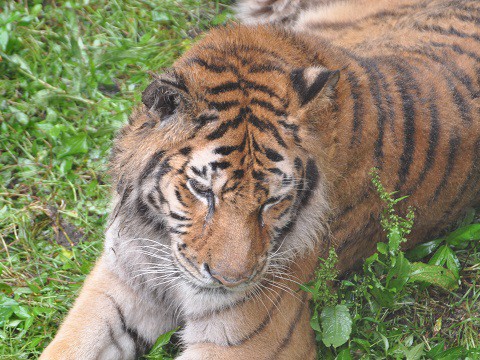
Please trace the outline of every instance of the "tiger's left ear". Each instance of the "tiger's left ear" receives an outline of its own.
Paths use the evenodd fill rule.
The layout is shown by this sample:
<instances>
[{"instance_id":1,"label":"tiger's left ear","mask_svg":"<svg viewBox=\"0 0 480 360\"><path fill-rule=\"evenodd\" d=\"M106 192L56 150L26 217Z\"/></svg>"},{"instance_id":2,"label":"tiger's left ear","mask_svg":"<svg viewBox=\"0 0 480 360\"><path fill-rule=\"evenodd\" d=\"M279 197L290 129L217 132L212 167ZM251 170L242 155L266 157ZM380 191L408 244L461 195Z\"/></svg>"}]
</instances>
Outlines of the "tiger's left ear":
<instances>
[{"instance_id":1,"label":"tiger's left ear","mask_svg":"<svg viewBox=\"0 0 480 360\"><path fill-rule=\"evenodd\" d=\"M305 68L295 69L291 72L290 76L293 86L299 97L301 105L302 107L312 100L324 89L333 89L338 82L341 73L337 70L332 71L320 66L314 66Z\"/></svg>"}]
</instances>

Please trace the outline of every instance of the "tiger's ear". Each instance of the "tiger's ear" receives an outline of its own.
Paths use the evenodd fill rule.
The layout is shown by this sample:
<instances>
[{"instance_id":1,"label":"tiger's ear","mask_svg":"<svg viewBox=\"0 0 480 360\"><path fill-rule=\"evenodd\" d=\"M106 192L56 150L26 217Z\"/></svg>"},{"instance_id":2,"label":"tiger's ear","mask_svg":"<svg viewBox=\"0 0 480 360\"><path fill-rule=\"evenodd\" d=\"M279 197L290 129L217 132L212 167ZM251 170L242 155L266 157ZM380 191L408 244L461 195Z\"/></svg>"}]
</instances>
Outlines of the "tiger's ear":
<instances>
[{"instance_id":1,"label":"tiger's ear","mask_svg":"<svg viewBox=\"0 0 480 360\"><path fill-rule=\"evenodd\" d=\"M147 108L152 112L160 116L161 119L163 119L174 114L180 103L180 95L169 87L164 85L156 79L154 82L150 84L142 94L142 101Z\"/></svg>"},{"instance_id":2,"label":"tiger's ear","mask_svg":"<svg viewBox=\"0 0 480 360\"><path fill-rule=\"evenodd\" d=\"M338 82L341 73L337 70L332 71L319 66L305 68L295 69L291 72L290 77L294 88L300 99L301 106L305 105L312 100L324 89L333 89Z\"/></svg>"},{"instance_id":3,"label":"tiger's ear","mask_svg":"<svg viewBox=\"0 0 480 360\"><path fill-rule=\"evenodd\" d=\"M169 74L158 78L151 83L142 93L142 102L150 111L156 113L162 120L174 114L184 99L184 94L186 90L185 85L176 76L172 76Z\"/></svg>"}]
</instances>

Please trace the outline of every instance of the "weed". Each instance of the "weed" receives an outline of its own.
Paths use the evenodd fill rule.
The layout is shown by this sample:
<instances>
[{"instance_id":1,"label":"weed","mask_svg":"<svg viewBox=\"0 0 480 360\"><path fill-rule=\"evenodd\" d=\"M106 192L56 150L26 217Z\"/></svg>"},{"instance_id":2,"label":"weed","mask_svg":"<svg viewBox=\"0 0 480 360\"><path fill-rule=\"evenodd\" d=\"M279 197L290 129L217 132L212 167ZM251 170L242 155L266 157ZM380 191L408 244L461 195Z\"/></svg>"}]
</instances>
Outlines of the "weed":
<instances>
[{"instance_id":1,"label":"weed","mask_svg":"<svg viewBox=\"0 0 480 360\"><path fill-rule=\"evenodd\" d=\"M321 260L314 280L304 286L303 290L311 293L313 306L311 324L316 333L321 357L328 359L374 358L415 359L448 359L467 358L476 359L480 353L478 332L479 316L477 301L479 294L475 284L466 291L462 284L460 261L452 248L466 249L468 245L475 246L473 241L480 240L479 224L470 224L475 219L471 212L458 229L442 238L418 246L406 254L400 249L413 225L414 210L409 208L405 217L398 215L394 206L406 198L394 198L395 193L386 192L376 171L372 171L372 182L385 206L380 222L386 235L386 242L377 244L377 252L365 260L362 273L338 282L336 292L326 284L333 283L337 274L333 270L337 258L332 251L326 260ZM452 320L453 315L443 312L440 316L427 307L434 302L437 309L441 306L455 308L462 305L461 320ZM448 320L451 334L455 327L457 337L441 337L443 316ZM457 296L457 304L441 303L446 298L452 301ZM427 256L431 256L429 263L415 262ZM425 327L433 329L431 333L425 331ZM478 253L475 248L476 259L478 263ZM454 290L448 297L444 294ZM424 293L429 290L435 295ZM414 312L413 318L409 310Z\"/></svg>"}]
</instances>

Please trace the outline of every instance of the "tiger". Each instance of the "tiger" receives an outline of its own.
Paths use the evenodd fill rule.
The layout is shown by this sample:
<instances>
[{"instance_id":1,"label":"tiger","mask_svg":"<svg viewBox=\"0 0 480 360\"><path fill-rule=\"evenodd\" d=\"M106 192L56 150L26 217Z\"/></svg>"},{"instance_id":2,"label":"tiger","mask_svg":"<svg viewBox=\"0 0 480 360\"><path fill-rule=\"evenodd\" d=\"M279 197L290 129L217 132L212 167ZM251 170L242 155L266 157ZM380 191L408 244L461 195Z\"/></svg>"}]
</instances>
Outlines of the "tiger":
<instances>
[{"instance_id":1,"label":"tiger","mask_svg":"<svg viewBox=\"0 0 480 360\"><path fill-rule=\"evenodd\" d=\"M383 205L371 183L371 169L375 167L385 188L407 198L400 203L400 212L415 208L415 222L406 247L411 247L440 233L461 216L466 208L480 205L480 2L469 0L321 1L314 6L297 5L295 17L283 12L285 1L248 1L238 4L244 24L234 23L210 30L168 69L157 75L142 94L142 100L116 138L112 153L112 212L106 230L104 250L55 337L39 359L135 359L148 351L159 335L177 327L182 349L177 359L316 359L315 335L310 325L309 294L298 290L300 285L311 280L318 260L333 246L339 257L338 269L344 273L373 252L383 237L380 220Z\"/></svg>"}]
</instances>

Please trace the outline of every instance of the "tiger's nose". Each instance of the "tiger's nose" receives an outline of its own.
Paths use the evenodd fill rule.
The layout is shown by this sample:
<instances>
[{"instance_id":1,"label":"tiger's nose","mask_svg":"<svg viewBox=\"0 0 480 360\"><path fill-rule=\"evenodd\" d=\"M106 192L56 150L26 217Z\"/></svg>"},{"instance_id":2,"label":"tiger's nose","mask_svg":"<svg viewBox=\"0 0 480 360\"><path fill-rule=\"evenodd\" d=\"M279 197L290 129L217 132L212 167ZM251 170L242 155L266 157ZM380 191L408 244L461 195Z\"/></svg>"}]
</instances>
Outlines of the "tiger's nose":
<instances>
[{"instance_id":1,"label":"tiger's nose","mask_svg":"<svg viewBox=\"0 0 480 360\"><path fill-rule=\"evenodd\" d=\"M218 272L213 269L207 264L205 262L204 267L205 271L214 279L223 285L227 287L235 287L251 279L256 273L250 274L246 274L244 273L237 276L227 276Z\"/></svg>"}]
</instances>

